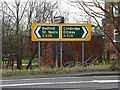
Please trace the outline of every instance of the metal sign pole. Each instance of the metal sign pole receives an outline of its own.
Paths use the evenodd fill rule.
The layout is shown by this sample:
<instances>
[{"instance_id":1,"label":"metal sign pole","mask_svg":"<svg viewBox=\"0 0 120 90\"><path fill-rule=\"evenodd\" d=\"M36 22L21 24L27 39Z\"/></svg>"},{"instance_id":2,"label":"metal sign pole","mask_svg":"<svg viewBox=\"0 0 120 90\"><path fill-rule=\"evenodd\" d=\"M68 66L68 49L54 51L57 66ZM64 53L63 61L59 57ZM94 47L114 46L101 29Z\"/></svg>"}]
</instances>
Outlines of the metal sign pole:
<instances>
[{"instance_id":1,"label":"metal sign pole","mask_svg":"<svg viewBox=\"0 0 120 90\"><path fill-rule=\"evenodd\" d=\"M60 45L60 63L61 67L63 67L62 60L62 48L63 42L61 40Z\"/></svg>"},{"instance_id":2,"label":"metal sign pole","mask_svg":"<svg viewBox=\"0 0 120 90\"><path fill-rule=\"evenodd\" d=\"M2 31L3 25L0 24L0 70L2 67ZM0 79L1 79L1 78L0 77Z\"/></svg>"},{"instance_id":3,"label":"metal sign pole","mask_svg":"<svg viewBox=\"0 0 120 90\"><path fill-rule=\"evenodd\" d=\"M84 67L84 40L82 43L82 64Z\"/></svg>"},{"instance_id":4,"label":"metal sign pole","mask_svg":"<svg viewBox=\"0 0 120 90\"><path fill-rule=\"evenodd\" d=\"M56 68L58 68L58 42L56 40Z\"/></svg>"},{"instance_id":5,"label":"metal sign pole","mask_svg":"<svg viewBox=\"0 0 120 90\"><path fill-rule=\"evenodd\" d=\"M38 68L40 68L40 40L38 43Z\"/></svg>"}]
</instances>

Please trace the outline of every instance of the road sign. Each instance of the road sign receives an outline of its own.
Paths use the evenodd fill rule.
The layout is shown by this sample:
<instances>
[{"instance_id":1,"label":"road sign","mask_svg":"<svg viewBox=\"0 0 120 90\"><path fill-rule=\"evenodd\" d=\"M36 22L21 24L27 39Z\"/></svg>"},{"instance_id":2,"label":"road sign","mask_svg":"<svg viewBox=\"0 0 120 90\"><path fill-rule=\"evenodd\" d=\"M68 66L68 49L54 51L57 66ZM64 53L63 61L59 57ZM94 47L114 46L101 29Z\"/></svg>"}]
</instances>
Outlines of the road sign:
<instances>
[{"instance_id":1,"label":"road sign","mask_svg":"<svg viewBox=\"0 0 120 90\"><path fill-rule=\"evenodd\" d=\"M37 25L34 31L35 36L36 34L37 39L45 39L43 38L47 39L51 39L49 38L54 39L59 38L59 26L49 25Z\"/></svg>"},{"instance_id":2,"label":"road sign","mask_svg":"<svg viewBox=\"0 0 120 90\"><path fill-rule=\"evenodd\" d=\"M32 23L31 36L31 40L34 41L90 41L91 37L91 24L75 24L71 23L73 24L63 23Z\"/></svg>"},{"instance_id":3,"label":"road sign","mask_svg":"<svg viewBox=\"0 0 120 90\"><path fill-rule=\"evenodd\" d=\"M62 25L62 39L85 39L89 32L88 31L88 30L85 25Z\"/></svg>"},{"instance_id":4,"label":"road sign","mask_svg":"<svg viewBox=\"0 0 120 90\"><path fill-rule=\"evenodd\" d=\"M54 41L59 40L60 34L59 36L60 33L59 32L60 28L59 25L45 24L37 23L33 23L32 26L32 41Z\"/></svg>"}]
</instances>

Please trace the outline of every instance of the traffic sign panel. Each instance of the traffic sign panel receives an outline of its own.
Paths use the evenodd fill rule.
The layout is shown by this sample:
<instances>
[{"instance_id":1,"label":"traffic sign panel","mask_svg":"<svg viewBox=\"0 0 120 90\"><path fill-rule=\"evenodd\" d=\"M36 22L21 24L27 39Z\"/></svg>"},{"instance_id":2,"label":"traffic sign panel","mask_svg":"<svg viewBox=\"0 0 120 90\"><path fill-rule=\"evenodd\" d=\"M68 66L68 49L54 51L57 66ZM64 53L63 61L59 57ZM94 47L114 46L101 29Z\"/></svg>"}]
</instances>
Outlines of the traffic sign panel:
<instances>
[{"instance_id":1,"label":"traffic sign panel","mask_svg":"<svg viewBox=\"0 0 120 90\"><path fill-rule=\"evenodd\" d=\"M49 25L37 25L34 31L35 36L36 34L37 39L54 39L59 38L59 26Z\"/></svg>"},{"instance_id":2,"label":"traffic sign panel","mask_svg":"<svg viewBox=\"0 0 120 90\"><path fill-rule=\"evenodd\" d=\"M59 29L60 31L60 26L58 24L46 23L32 23L32 25L31 29L32 27L31 32L31 40L34 41L59 41L60 37L60 33Z\"/></svg>"},{"instance_id":3,"label":"traffic sign panel","mask_svg":"<svg viewBox=\"0 0 120 90\"><path fill-rule=\"evenodd\" d=\"M77 24L79 23L75 24L71 23L70 24L66 23L32 23L31 36L31 40L34 41L90 41L91 37L91 24Z\"/></svg>"},{"instance_id":4,"label":"traffic sign panel","mask_svg":"<svg viewBox=\"0 0 120 90\"><path fill-rule=\"evenodd\" d=\"M62 39L85 39L86 38L88 34L88 30L85 25L62 25Z\"/></svg>"}]
</instances>

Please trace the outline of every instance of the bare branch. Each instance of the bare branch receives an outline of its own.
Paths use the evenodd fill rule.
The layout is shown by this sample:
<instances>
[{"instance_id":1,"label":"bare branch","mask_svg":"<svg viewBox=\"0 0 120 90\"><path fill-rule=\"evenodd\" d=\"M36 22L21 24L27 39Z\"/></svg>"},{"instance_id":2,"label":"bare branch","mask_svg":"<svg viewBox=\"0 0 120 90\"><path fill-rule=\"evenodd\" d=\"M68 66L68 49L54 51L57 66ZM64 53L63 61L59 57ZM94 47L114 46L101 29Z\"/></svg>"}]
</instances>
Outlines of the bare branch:
<instances>
[{"instance_id":1,"label":"bare branch","mask_svg":"<svg viewBox=\"0 0 120 90\"><path fill-rule=\"evenodd\" d=\"M117 50L119 53L120 51L119 49L113 41L111 37L106 33L100 25L98 21L95 16L91 15L85 8L81 3L80 4L84 10L89 16L93 17L95 21L96 21L98 26L99 26L101 30L110 40L114 46Z\"/></svg>"},{"instance_id":2,"label":"bare branch","mask_svg":"<svg viewBox=\"0 0 120 90\"><path fill-rule=\"evenodd\" d=\"M91 12L97 15L95 16L101 15L102 16L106 16L104 14L100 14L100 13L93 10L87 6L85 2L82 3L86 6L84 7L86 7L90 10L87 11L93 11ZM94 3L94 2L93 1L93 3Z\"/></svg>"},{"instance_id":3,"label":"bare branch","mask_svg":"<svg viewBox=\"0 0 120 90\"><path fill-rule=\"evenodd\" d=\"M93 17L102 31L110 40L114 46L117 50L119 53L120 51L120 50L113 41L111 37L106 33L100 25L99 23L95 17Z\"/></svg>"},{"instance_id":4,"label":"bare branch","mask_svg":"<svg viewBox=\"0 0 120 90\"><path fill-rule=\"evenodd\" d=\"M19 20L19 22L22 18L24 14L29 8L27 10L26 7L29 1L30 0L28 0L26 3L22 12L22 14Z\"/></svg>"},{"instance_id":5,"label":"bare branch","mask_svg":"<svg viewBox=\"0 0 120 90\"><path fill-rule=\"evenodd\" d=\"M12 13L15 18L16 18L15 14L12 9L11 9L7 3L6 1L5 3L8 8Z\"/></svg>"},{"instance_id":6,"label":"bare branch","mask_svg":"<svg viewBox=\"0 0 120 90\"><path fill-rule=\"evenodd\" d=\"M5 10L0 9L0 11L5 12L3 13L10 17L14 19L15 21L15 17L11 15L4 11Z\"/></svg>"}]
</instances>

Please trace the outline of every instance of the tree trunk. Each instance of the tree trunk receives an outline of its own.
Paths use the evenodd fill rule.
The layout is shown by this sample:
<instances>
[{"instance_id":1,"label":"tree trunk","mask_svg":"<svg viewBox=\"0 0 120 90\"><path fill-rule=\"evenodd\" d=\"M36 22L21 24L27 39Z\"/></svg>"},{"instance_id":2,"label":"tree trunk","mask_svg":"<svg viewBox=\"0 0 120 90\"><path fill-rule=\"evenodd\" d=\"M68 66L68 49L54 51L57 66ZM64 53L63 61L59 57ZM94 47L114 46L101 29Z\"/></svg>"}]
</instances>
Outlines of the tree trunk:
<instances>
[{"instance_id":1,"label":"tree trunk","mask_svg":"<svg viewBox=\"0 0 120 90\"><path fill-rule=\"evenodd\" d=\"M30 57L31 55L30 60L26 68L27 70L29 68L32 63L33 58L34 60L33 49L33 42L31 42L30 45L30 50L31 54ZM29 39L29 41L30 41L30 40Z\"/></svg>"},{"instance_id":2,"label":"tree trunk","mask_svg":"<svg viewBox=\"0 0 120 90\"><path fill-rule=\"evenodd\" d=\"M21 70L21 52L20 54L21 49L20 46L21 48L20 41L20 37L19 33L20 35L19 30L20 30L19 27L19 8L20 2L19 2L15 5L17 5L16 12L17 15L16 20L16 49L17 63L17 69Z\"/></svg>"},{"instance_id":3,"label":"tree trunk","mask_svg":"<svg viewBox=\"0 0 120 90\"><path fill-rule=\"evenodd\" d=\"M26 68L28 71L28 69L32 63L33 58L34 59L38 49L37 46L34 53L33 52L33 48L31 48L31 54L32 52L30 60ZM32 41L32 43L33 43L33 42ZM33 46L33 45L32 44L32 46Z\"/></svg>"}]
</instances>

